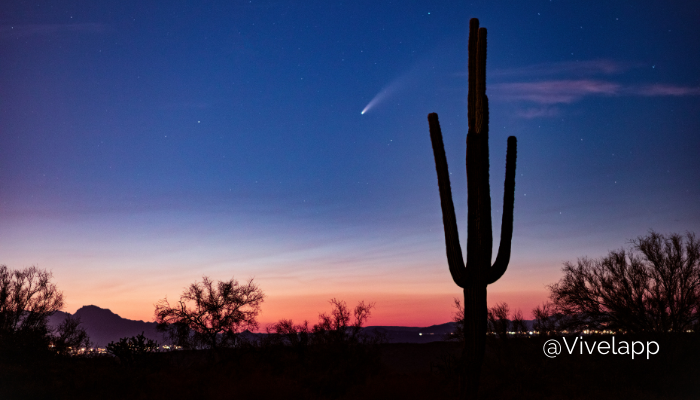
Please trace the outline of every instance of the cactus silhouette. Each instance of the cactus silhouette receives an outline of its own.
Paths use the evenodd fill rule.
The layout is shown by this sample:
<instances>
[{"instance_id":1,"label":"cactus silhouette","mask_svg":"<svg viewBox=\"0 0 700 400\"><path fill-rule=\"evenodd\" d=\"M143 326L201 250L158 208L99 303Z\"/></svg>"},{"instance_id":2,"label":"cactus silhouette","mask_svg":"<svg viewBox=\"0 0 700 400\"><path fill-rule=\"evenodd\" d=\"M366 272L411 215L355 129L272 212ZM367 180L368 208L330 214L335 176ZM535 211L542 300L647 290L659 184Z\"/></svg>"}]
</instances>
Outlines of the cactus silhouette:
<instances>
[{"instance_id":1,"label":"cactus silhouette","mask_svg":"<svg viewBox=\"0 0 700 400\"><path fill-rule=\"evenodd\" d=\"M513 219L516 155L516 137L510 136L507 142L506 171L500 245L495 263L491 265L493 239L492 232L489 175L488 125L489 120L488 101L485 91L486 73L486 28L479 28L479 20L474 18L470 20L468 75L468 123L466 167L467 171L468 206L467 257L465 266L460 245L443 142L437 114L433 113L428 115L431 139L436 166L443 219L448 265L454 282L464 290L464 323L465 345L464 352L465 372L463 390L466 398L476 398L480 374L484 356L487 321L487 285L495 282L505 273L510 259Z\"/></svg>"}]
</instances>

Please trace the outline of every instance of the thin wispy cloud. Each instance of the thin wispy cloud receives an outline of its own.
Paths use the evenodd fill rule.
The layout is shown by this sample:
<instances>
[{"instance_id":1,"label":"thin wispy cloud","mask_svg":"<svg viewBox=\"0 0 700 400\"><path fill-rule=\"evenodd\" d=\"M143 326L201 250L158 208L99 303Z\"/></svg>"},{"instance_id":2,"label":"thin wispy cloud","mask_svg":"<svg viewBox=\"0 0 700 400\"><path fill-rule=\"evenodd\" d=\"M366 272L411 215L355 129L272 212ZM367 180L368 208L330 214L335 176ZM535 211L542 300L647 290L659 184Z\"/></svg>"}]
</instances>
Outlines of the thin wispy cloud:
<instances>
[{"instance_id":1,"label":"thin wispy cloud","mask_svg":"<svg viewBox=\"0 0 700 400\"><path fill-rule=\"evenodd\" d=\"M536 82L502 83L490 85L489 93L492 98L507 101L522 101L544 105L561 104L569 104L580 100L588 96L644 96L648 97L669 96L693 96L700 95L700 87L694 87L664 84L638 85L624 85L613 82L598 80L584 80L555 80Z\"/></svg>"},{"instance_id":2,"label":"thin wispy cloud","mask_svg":"<svg viewBox=\"0 0 700 400\"><path fill-rule=\"evenodd\" d=\"M103 33L106 29L106 25L98 23L78 23L74 24L32 24L5 26L0 26L0 38L4 39L11 38L22 38L32 36L52 35L69 32L78 33Z\"/></svg>"},{"instance_id":3,"label":"thin wispy cloud","mask_svg":"<svg viewBox=\"0 0 700 400\"><path fill-rule=\"evenodd\" d=\"M522 118L552 117L559 114L561 110L552 106L574 103L593 96L643 96L647 97L670 96L700 96L700 87L660 83L654 84L625 84L611 80L609 75L620 74L637 67L642 64L624 63L608 60L594 60L590 61L549 63L494 71L490 76L498 81L488 86L487 92L493 100L520 103L525 107L515 113ZM529 80L535 77L541 79L537 81Z\"/></svg>"},{"instance_id":4,"label":"thin wispy cloud","mask_svg":"<svg viewBox=\"0 0 700 400\"><path fill-rule=\"evenodd\" d=\"M552 117L556 116L560 114L560 110L556 107L546 106L539 107L533 107L525 109L517 110L516 115L522 118L529 119L537 118L542 117Z\"/></svg>"},{"instance_id":5,"label":"thin wispy cloud","mask_svg":"<svg viewBox=\"0 0 700 400\"><path fill-rule=\"evenodd\" d=\"M585 96L592 95L617 95L620 91L621 85L610 82L591 80L553 80L549 81L505 83L490 85L489 92L493 97L504 100L511 101L526 101L541 104L567 104L579 100Z\"/></svg>"},{"instance_id":6,"label":"thin wispy cloud","mask_svg":"<svg viewBox=\"0 0 700 400\"><path fill-rule=\"evenodd\" d=\"M571 61L552 63L544 63L521 67L502 69L497 69L488 74L492 77L500 78L515 77L535 77L565 75L568 76L581 76L608 75L621 73L630 69L641 66L641 64L626 63L610 60L598 59L600 60L580 61Z\"/></svg>"},{"instance_id":7,"label":"thin wispy cloud","mask_svg":"<svg viewBox=\"0 0 700 400\"><path fill-rule=\"evenodd\" d=\"M636 95L647 96L691 96L700 95L700 87L687 87L674 85L655 84L651 85L643 85L635 87L626 88L627 93Z\"/></svg>"}]
</instances>

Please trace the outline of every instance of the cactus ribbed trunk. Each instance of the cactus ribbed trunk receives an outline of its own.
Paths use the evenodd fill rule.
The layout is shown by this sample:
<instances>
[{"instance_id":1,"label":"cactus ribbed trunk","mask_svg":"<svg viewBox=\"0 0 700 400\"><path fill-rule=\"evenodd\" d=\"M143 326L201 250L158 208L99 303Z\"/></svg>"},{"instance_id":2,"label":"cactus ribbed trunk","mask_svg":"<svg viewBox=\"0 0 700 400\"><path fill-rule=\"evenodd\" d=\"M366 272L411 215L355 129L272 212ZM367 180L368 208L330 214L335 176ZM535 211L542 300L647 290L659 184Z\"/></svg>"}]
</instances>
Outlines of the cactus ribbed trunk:
<instances>
[{"instance_id":1,"label":"cactus ribbed trunk","mask_svg":"<svg viewBox=\"0 0 700 400\"><path fill-rule=\"evenodd\" d=\"M431 140L435 159L443 218L448 266L453 279L464 291L464 326L465 344L464 353L465 371L463 393L465 398L476 398L484 355L487 318L486 286L498 280L505 273L510 259L513 218L516 153L516 138L511 136L507 140L506 172L500 246L495 262L491 265L493 239L492 232L489 174L488 125L488 99L486 95L486 28L479 28L479 20L475 18L470 20L468 75L469 73L467 154L468 222L467 258L465 265L460 244L443 141L437 114L428 114Z\"/></svg>"}]
</instances>

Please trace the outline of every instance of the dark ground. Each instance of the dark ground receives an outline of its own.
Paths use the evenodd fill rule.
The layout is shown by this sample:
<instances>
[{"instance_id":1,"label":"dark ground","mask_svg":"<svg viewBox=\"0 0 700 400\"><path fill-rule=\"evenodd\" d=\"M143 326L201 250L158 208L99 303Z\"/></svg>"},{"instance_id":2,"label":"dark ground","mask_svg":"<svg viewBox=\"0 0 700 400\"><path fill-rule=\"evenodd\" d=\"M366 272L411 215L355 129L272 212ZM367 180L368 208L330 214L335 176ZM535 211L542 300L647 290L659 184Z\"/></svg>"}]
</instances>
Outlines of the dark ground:
<instances>
[{"instance_id":1,"label":"dark ground","mask_svg":"<svg viewBox=\"0 0 700 400\"><path fill-rule=\"evenodd\" d=\"M432 399L453 398L456 388L455 362L460 353L460 344L445 342L421 344L383 344L378 347L307 349L303 354L289 347L247 348L216 353L183 351L157 354L137 360L131 365L119 364L113 357L76 358L54 358L35 360L7 361L0 364L0 399L190 399L200 398L221 399L244 398L271 399ZM480 397L486 399L700 399L700 336L687 334L648 338L628 338L617 336L616 340L656 340L660 346L659 352L648 360L643 356L612 355L566 354L566 350L552 360L543 355L542 346L546 338L510 338L504 341L490 337L482 375ZM599 336L586 338L587 342L611 339Z\"/></svg>"}]
</instances>

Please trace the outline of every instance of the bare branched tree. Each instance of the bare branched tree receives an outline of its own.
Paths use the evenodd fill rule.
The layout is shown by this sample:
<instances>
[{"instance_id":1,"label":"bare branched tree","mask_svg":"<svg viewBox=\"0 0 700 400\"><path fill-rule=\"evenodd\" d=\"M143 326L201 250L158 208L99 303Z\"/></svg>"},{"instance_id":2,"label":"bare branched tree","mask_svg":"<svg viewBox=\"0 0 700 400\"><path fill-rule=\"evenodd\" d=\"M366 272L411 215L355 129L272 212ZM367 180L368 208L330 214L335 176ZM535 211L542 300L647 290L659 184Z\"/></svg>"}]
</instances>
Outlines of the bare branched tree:
<instances>
[{"instance_id":1,"label":"bare branched tree","mask_svg":"<svg viewBox=\"0 0 700 400\"><path fill-rule=\"evenodd\" d=\"M362 327L371 315L371 310L375 305L372 303L359 302L353 311L354 320L350 323L351 316L350 311L344 301L333 298L329 301L333 305L333 309L330 315L322 312L319 316L319 323L313 326L313 337L315 342L356 342L362 339L360 334Z\"/></svg>"},{"instance_id":2,"label":"bare branched tree","mask_svg":"<svg viewBox=\"0 0 700 400\"><path fill-rule=\"evenodd\" d=\"M457 310L453 317L453 321L456 325L455 330L451 335L447 335L448 340L457 340L460 342L464 342L465 338L464 333L464 308L458 298L454 298L454 306Z\"/></svg>"},{"instance_id":3,"label":"bare branched tree","mask_svg":"<svg viewBox=\"0 0 700 400\"><path fill-rule=\"evenodd\" d=\"M310 331L307 320L300 324L295 325L291 319L282 319L277 323L267 327L266 329L269 337L277 339L280 344L295 346L304 346L308 345Z\"/></svg>"},{"instance_id":4,"label":"bare branched tree","mask_svg":"<svg viewBox=\"0 0 700 400\"><path fill-rule=\"evenodd\" d=\"M137 336L120 338L118 342L110 342L105 349L111 354L119 359L120 363L127 365L131 365L142 360L150 353L155 353L159 351L159 344L155 341L145 337L143 332Z\"/></svg>"},{"instance_id":5,"label":"bare branched tree","mask_svg":"<svg viewBox=\"0 0 700 400\"><path fill-rule=\"evenodd\" d=\"M632 241L631 250L611 251L607 256L600 259L580 258L576 264L568 262L564 265L564 277L557 283L550 286L552 303L555 310L549 315L562 314L563 327L571 330L592 329L605 329L632 332L682 332L697 327L700 315L700 244L693 233L688 233L684 236L678 234L664 235L651 231L648 235Z\"/></svg>"},{"instance_id":6,"label":"bare branched tree","mask_svg":"<svg viewBox=\"0 0 700 400\"><path fill-rule=\"evenodd\" d=\"M505 302L488 309L487 315L488 321L488 330L496 335L500 338L507 338L510 326L510 322L508 318L509 312L509 306Z\"/></svg>"},{"instance_id":7,"label":"bare branched tree","mask_svg":"<svg viewBox=\"0 0 700 400\"><path fill-rule=\"evenodd\" d=\"M511 330L517 334L522 335L526 334L528 331L526 324L525 326L524 318L522 314L521 310L518 310L512 314L511 326Z\"/></svg>"},{"instance_id":8,"label":"bare branched tree","mask_svg":"<svg viewBox=\"0 0 700 400\"><path fill-rule=\"evenodd\" d=\"M69 316L65 320L58 325L53 334L51 340L53 350L58 354L71 355L80 354L80 349L90 347L90 342L89 337L84 328L80 326L81 322L79 317Z\"/></svg>"},{"instance_id":9,"label":"bare branched tree","mask_svg":"<svg viewBox=\"0 0 700 400\"><path fill-rule=\"evenodd\" d=\"M171 306L166 298L156 303L155 316L161 330L169 332L176 345L186 348L209 348L213 349L235 345L239 333L246 329L251 330L256 329L258 325L256 318L259 313L261 304L264 299L264 292L254 284L252 279L242 285L234 279L227 281L220 281L215 284L205 275L202 282L195 282L181 295L180 299L176 305Z\"/></svg>"},{"instance_id":10,"label":"bare branched tree","mask_svg":"<svg viewBox=\"0 0 700 400\"><path fill-rule=\"evenodd\" d=\"M381 334L367 335L362 333L363 326L370 316L374 303L359 302L352 312L344 301L333 298L330 302L333 308L330 314L319 313L319 322L310 329L307 321L295 325L292 320L283 319L266 328L268 334L267 343L289 345L301 349L309 345L338 345L342 346L356 344L367 344L378 343L385 339Z\"/></svg>"},{"instance_id":11,"label":"bare branched tree","mask_svg":"<svg viewBox=\"0 0 700 400\"><path fill-rule=\"evenodd\" d=\"M518 334L525 334L528 330L523 317L521 310L510 313L510 320L509 317L509 307L507 303L503 302L493 307L487 309L487 332L495 334L500 338L506 338L509 332L514 332ZM457 310L453 319L456 324L455 330L452 334L447 336L448 339L464 340L462 328L464 315L464 310L459 299L454 298L454 306Z\"/></svg>"},{"instance_id":12,"label":"bare branched tree","mask_svg":"<svg viewBox=\"0 0 700 400\"><path fill-rule=\"evenodd\" d=\"M24 359L28 356L37 356L51 354L72 355L79 354L78 349L89 346L89 338L85 330L80 325L80 319L69 316L55 329L49 327L48 318L63 307L63 295L51 281L53 275L45 270L41 270L34 266L20 270L10 270L6 265L0 265L0 355Z\"/></svg>"},{"instance_id":13,"label":"bare branched tree","mask_svg":"<svg viewBox=\"0 0 700 400\"><path fill-rule=\"evenodd\" d=\"M532 310L535 319L533 329L541 335L551 335L556 333L559 329L559 323L558 323L560 315L556 314L554 305L550 302L546 302Z\"/></svg>"},{"instance_id":14,"label":"bare branched tree","mask_svg":"<svg viewBox=\"0 0 700 400\"><path fill-rule=\"evenodd\" d=\"M4 265L0 265L0 334L41 329L46 329L48 317L63 307L63 293L58 291L56 285L50 282L53 275L49 272L32 266L23 270L10 270Z\"/></svg>"}]
</instances>

